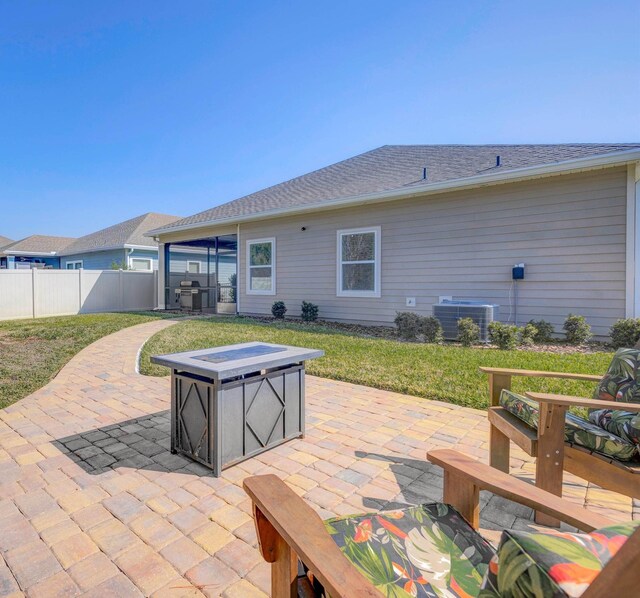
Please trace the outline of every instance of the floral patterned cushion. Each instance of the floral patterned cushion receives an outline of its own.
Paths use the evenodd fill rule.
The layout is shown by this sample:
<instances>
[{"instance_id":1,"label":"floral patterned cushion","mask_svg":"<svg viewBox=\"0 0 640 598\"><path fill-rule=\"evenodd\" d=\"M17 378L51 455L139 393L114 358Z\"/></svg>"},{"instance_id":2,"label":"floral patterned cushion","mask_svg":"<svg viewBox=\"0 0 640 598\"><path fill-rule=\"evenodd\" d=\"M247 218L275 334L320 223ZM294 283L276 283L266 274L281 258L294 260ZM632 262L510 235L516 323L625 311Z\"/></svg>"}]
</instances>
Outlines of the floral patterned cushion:
<instances>
[{"instance_id":1,"label":"floral patterned cushion","mask_svg":"<svg viewBox=\"0 0 640 598\"><path fill-rule=\"evenodd\" d=\"M636 521L606 527L587 534L574 534L551 530L532 533L509 530L503 532L497 554L489 565L489 571L479 594L480 598L509 597L528 598L572 598L579 597L640 524Z\"/></svg>"},{"instance_id":2,"label":"floral patterned cushion","mask_svg":"<svg viewBox=\"0 0 640 598\"><path fill-rule=\"evenodd\" d=\"M640 350L636 349L619 349L615 354L607 372L599 384L594 394L594 398L622 402L633 402L640 403L640 384L639 380ZM636 445L640 453L640 414L621 410L590 410L589 420L594 424Z\"/></svg>"},{"instance_id":3,"label":"floral patterned cushion","mask_svg":"<svg viewBox=\"0 0 640 598\"><path fill-rule=\"evenodd\" d=\"M589 417L589 421L598 426L627 441L636 445L640 452L640 413L635 413L617 410L602 409L604 410L591 410Z\"/></svg>"},{"instance_id":4,"label":"floral patterned cushion","mask_svg":"<svg viewBox=\"0 0 640 598\"><path fill-rule=\"evenodd\" d=\"M635 459L638 454L636 445L588 421L567 412L565 427L565 442L586 448L617 460L624 461ZM539 420L539 406L537 402L508 390L503 390L500 397L500 405L532 427L537 429Z\"/></svg>"},{"instance_id":5,"label":"floral patterned cushion","mask_svg":"<svg viewBox=\"0 0 640 598\"><path fill-rule=\"evenodd\" d=\"M607 372L598 385L594 393L594 399L606 400L624 402L633 402L640 403L640 382L638 379L638 372L640 364L640 349L620 349L615 353Z\"/></svg>"},{"instance_id":6,"label":"floral patterned cushion","mask_svg":"<svg viewBox=\"0 0 640 598\"><path fill-rule=\"evenodd\" d=\"M477 596L490 561L494 555L494 550L452 507L439 503L432 503L397 511L368 514L332 519L325 522L326 528L345 555L365 577L369 579L384 595L390 598L418 597L431 598L435 596L458 597Z\"/></svg>"}]
</instances>

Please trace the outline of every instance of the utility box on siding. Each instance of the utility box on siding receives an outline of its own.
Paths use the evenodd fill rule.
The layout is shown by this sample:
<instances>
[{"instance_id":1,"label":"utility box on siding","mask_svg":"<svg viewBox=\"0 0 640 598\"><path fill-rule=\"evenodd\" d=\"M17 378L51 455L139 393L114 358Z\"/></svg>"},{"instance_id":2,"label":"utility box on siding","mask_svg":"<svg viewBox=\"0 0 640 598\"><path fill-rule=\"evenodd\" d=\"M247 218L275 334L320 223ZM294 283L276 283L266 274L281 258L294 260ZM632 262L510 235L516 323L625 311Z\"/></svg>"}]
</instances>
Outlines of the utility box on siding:
<instances>
[{"instance_id":1,"label":"utility box on siding","mask_svg":"<svg viewBox=\"0 0 640 598\"><path fill-rule=\"evenodd\" d=\"M219 476L223 469L287 441L304 435L304 361L325 355L323 351L254 342L209 349L152 357L151 362L172 368L171 425L171 452L184 454L212 469L215 476Z\"/></svg>"}]
</instances>

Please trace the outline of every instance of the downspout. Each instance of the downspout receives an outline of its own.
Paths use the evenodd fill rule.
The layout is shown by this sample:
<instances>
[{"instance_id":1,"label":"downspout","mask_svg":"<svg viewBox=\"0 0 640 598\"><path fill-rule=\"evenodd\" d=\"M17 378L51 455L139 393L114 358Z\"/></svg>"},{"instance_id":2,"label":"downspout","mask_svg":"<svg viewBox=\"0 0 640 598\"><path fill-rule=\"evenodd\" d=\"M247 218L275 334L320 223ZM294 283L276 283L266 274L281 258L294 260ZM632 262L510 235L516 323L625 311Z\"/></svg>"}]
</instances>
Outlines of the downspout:
<instances>
[{"instance_id":1,"label":"downspout","mask_svg":"<svg viewBox=\"0 0 640 598\"><path fill-rule=\"evenodd\" d=\"M124 264L126 268L123 266L122 270L127 269L127 271L130 267L129 260L130 255L134 252L133 248L125 248L125 260Z\"/></svg>"},{"instance_id":2,"label":"downspout","mask_svg":"<svg viewBox=\"0 0 640 598\"><path fill-rule=\"evenodd\" d=\"M236 261L236 315L240 315L240 250L241 246L240 239L240 222L237 225L237 238Z\"/></svg>"}]
</instances>

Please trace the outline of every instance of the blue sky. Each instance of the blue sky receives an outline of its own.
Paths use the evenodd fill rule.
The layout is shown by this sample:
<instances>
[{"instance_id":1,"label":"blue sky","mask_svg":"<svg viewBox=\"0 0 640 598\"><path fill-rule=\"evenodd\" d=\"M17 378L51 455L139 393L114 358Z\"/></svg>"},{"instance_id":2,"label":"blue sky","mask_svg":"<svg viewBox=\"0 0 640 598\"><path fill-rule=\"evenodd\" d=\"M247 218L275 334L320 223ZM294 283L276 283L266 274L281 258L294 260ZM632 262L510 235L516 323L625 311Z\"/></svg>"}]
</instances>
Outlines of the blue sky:
<instances>
[{"instance_id":1,"label":"blue sky","mask_svg":"<svg viewBox=\"0 0 640 598\"><path fill-rule=\"evenodd\" d=\"M148 211L188 215L384 144L640 141L640 3L633 1L403 1L177 2L20 1L0 0L0 235L19 238L33 233L78 236Z\"/></svg>"}]
</instances>

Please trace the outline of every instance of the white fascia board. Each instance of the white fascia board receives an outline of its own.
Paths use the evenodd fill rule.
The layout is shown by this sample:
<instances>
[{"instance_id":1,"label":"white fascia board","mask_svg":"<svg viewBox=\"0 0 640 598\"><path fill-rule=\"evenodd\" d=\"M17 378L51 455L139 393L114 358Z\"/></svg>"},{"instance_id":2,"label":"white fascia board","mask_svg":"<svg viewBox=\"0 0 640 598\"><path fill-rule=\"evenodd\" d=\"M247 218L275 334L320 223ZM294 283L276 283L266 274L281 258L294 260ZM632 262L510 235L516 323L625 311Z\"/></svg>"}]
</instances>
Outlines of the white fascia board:
<instances>
[{"instance_id":1,"label":"white fascia board","mask_svg":"<svg viewBox=\"0 0 640 598\"><path fill-rule=\"evenodd\" d=\"M157 251L157 246L135 245L137 244L125 244L124 247L128 249L136 249L153 251Z\"/></svg>"},{"instance_id":2,"label":"white fascia board","mask_svg":"<svg viewBox=\"0 0 640 598\"><path fill-rule=\"evenodd\" d=\"M21 255L33 256L56 257L58 254L55 252L46 252L26 251L22 251L6 249L2 252L8 255L12 255L23 256Z\"/></svg>"},{"instance_id":3,"label":"white fascia board","mask_svg":"<svg viewBox=\"0 0 640 598\"><path fill-rule=\"evenodd\" d=\"M76 250L72 252L68 252L64 251L59 254L61 257L72 256L81 254L92 253L125 249L138 249L152 251L157 251L157 246L147 246L139 245L126 244L122 245L110 246L90 248L82 250Z\"/></svg>"},{"instance_id":4,"label":"white fascia board","mask_svg":"<svg viewBox=\"0 0 640 598\"><path fill-rule=\"evenodd\" d=\"M147 232L144 236L155 236L210 227L216 225L226 225L277 217L332 209L369 203L374 203L404 199L449 191L473 188L511 182L515 182L558 174L566 174L630 163L640 159L640 148L582 158L567 160L544 165L519 168L500 173L485 174L410 187L346 197L307 205L273 209L247 215L199 222L175 227L167 230L155 229Z\"/></svg>"}]
</instances>

